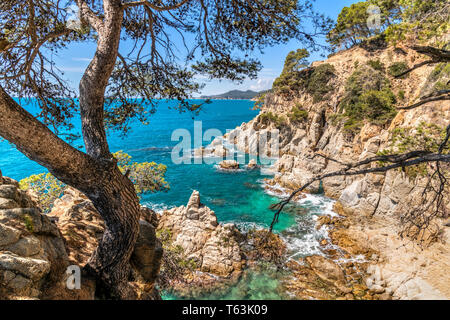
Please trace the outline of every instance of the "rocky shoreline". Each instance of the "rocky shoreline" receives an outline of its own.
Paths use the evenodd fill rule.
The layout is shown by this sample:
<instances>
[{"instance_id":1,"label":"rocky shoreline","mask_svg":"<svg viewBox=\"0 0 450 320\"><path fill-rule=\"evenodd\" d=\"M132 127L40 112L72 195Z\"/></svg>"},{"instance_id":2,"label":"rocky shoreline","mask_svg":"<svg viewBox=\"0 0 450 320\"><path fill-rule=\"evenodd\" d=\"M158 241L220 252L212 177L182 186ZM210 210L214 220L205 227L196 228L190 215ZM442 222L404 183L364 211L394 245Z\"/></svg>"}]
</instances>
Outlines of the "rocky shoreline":
<instances>
[{"instance_id":1,"label":"rocky shoreline","mask_svg":"<svg viewBox=\"0 0 450 320\"><path fill-rule=\"evenodd\" d=\"M311 185L306 191L315 192L321 187L325 195L338 201L334 209L342 218L328 221L328 216L320 220L331 227L330 236L335 244L352 254L364 253L368 262L363 268L366 274L359 280L361 288L379 298L408 299L450 299L450 276L445 270L450 270L450 252L448 245L450 238L449 221L444 219L436 219L430 227L411 238L404 230L401 219L413 206L418 205L423 195L424 179L420 177L412 178L400 171L390 171L384 174L368 174L364 176L332 177ZM445 128L450 117L450 102L431 103L420 108L398 112L389 127L365 123L359 132L350 136L333 117L344 94L346 80L358 67L376 60L385 65L389 65L394 61L405 61L411 65L422 57L408 47L397 48L391 47L370 51L360 47L355 47L349 50L342 51L326 60L313 63L313 68L326 63L334 66L335 74L331 82L335 92L325 100L317 102L307 92L299 92L296 96L288 98L274 94L267 94L259 116L247 123L243 124L223 137L224 141L240 151L256 156L261 155L261 151L253 148L259 140L273 130L278 130L280 137L280 155L273 167L275 178L267 184L289 191L295 190L316 175L337 170L343 166L339 163L352 163L373 156L389 146L390 136L394 128L407 128L416 127L421 123L431 123ZM433 67L425 67L414 71L406 78L392 80L392 87L404 94L404 102L427 92L433 84L429 82ZM308 118L301 122L291 121L289 112L300 105L305 109ZM262 116L269 113L284 121L282 125L268 120ZM273 194L282 194L286 191L273 189ZM448 212L450 201L445 201Z\"/></svg>"}]
</instances>

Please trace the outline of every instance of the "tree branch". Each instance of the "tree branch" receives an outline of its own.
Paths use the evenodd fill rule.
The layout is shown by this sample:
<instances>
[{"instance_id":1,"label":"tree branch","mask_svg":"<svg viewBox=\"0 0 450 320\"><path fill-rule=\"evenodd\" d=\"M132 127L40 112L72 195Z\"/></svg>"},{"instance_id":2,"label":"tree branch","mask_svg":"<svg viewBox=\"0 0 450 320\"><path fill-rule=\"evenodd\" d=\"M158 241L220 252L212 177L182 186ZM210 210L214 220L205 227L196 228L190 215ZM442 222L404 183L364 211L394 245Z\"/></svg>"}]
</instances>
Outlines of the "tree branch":
<instances>
[{"instance_id":1,"label":"tree branch","mask_svg":"<svg viewBox=\"0 0 450 320\"><path fill-rule=\"evenodd\" d=\"M148 1L144 0L143 1L139 1L123 3L122 6L124 9L128 8L145 5L149 7L154 10L159 11L161 12L166 11L174 10L179 8L190 1L192 0L184 0L176 4L168 6L158 6Z\"/></svg>"},{"instance_id":2,"label":"tree branch","mask_svg":"<svg viewBox=\"0 0 450 320\"><path fill-rule=\"evenodd\" d=\"M17 149L24 153L27 157L45 167L56 177L65 183L75 186L86 185L87 180L98 178L98 173L93 170L89 174L89 179L85 174L86 170L98 167L95 161L87 155L71 146L58 137L45 126L19 105L7 94L0 85L0 136L1 136L15 145Z\"/></svg>"},{"instance_id":3,"label":"tree branch","mask_svg":"<svg viewBox=\"0 0 450 320\"><path fill-rule=\"evenodd\" d=\"M416 165L423 163L436 162L445 162L450 163L450 154L432 153L425 151L413 151L408 153L399 155L389 155L377 156L352 164L348 164L344 169L323 174L315 177L310 180L300 188L295 191L286 199L277 204L276 208L278 208L270 227L270 231L272 231L274 226L278 221L278 217L285 206L299 193L303 191L313 183L329 177L340 176L350 176L371 173L377 173L386 172L390 170ZM364 165L380 161L393 163L386 166L355 170L356 169ZM448 142L448 138L444 141Z\"/></svg>"}]
</instances>

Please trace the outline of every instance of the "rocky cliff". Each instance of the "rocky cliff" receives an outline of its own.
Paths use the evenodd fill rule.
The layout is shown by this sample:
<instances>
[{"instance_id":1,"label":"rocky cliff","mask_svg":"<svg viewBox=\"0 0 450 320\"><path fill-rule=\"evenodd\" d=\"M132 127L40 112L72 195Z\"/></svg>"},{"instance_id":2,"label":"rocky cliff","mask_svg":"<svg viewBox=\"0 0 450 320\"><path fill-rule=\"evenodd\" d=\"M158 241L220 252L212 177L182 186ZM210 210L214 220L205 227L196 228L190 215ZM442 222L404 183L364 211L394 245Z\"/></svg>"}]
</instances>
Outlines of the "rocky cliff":
<instances>
[{"instance_id":1,"label":"rocky cliff","mask_svg":"<svg viewBox=\"0 0 450 320\"><path fill-rule=\"evenodd\" d=\"M165 212L161 216L158 227L159 230L168 230L172 233L173 244L183 248L184 253L188 259L193 259L197 267L200 271L207 272L225 277L234 276L238 276L245 265L238 242L239 232L233 224L220 225L214 212L204 205L200 203L200 196L198 191L194 191L191 196L186 206L175 208Z\"/></svg>"},{"instance_id":2,"label":"rocky cliff","mask_svg":"<svg viewBox=\"0 0 450 320\"><path fill-rule=\"evenodd\" d=\"M91 202L79 192L70 188L66 189L63 197L55 202L52 212L48 215L43 215L38 207L26 193L20 190L17 182L7 177L2 177L0 172L0 299L62 299L91 300L97 298L95 280L81 273L81 288L72 290L66 286L69 274L65 272L69 266L84 267L96 246L104 231L103 221ZM156 278L159 271L162 254L162 248L155 232L155 213L146 208L142 208L139 237L131 259L132 267L131 284L134 288L138 299L159 299L159 294L155 287Z\"/></svg>"},{"instance_id":3,"label":"rocky cliff","mask_svg":"<svg viewBox=\"0 0 450 320\"><path fill-rule=\"evenodd\" d=\"M342 104L348 97L350 78L357 72L364 77L357 86L363 88L380 75L389 82L389 90L396 95L396 105L410 105L436 85L436 66L429 66L417 69L406 77L398 79L389 74L389 66L398 66L400 61L410 66L422 61L424 57L405 46L373 48L364 48L359 46L339 53L326 60L313 63L311 70L323 65L331 65L334 73L327 83L328 91L315 96L306 89L287 94L267 94L260 115L225 136L228 141L244 152L257 154L263 150L255 148L259 139L271 130L279 129L280 155L274 166L276 175L271 183L292 190L302 185L314 176L342 168L342 163L351 163L368 158L389 147L394 128L416 128L422 123L431 123L444 128L450 123L450 103L446 101L429 103L417 108L398 112L393 119L382 124L371 121L362 121L360 127L355 128L340 120L343 115ZM424 178L408 176L405 172L394 170L386 173L326 178L322 183L325 195L338 200L339 211L347 216L350 226L338 231L348 239L379 253L379 261L368 269L370 276L367 284L385 286L394 297L400 299L450 298L450 280L448 272L450 265L450 252L448 244L450 232L445 219L435 219L429 229L413 238L399 237L403 230L401 219L422 198ZM448 193L444 202L448 213L450 206ZM440 81L448 82L449 75L442 73ZM319 186L315 183L309 190L316 190ZM266 150L270 150L272 146L267 143Z\"/></svg>"}]
</instances>

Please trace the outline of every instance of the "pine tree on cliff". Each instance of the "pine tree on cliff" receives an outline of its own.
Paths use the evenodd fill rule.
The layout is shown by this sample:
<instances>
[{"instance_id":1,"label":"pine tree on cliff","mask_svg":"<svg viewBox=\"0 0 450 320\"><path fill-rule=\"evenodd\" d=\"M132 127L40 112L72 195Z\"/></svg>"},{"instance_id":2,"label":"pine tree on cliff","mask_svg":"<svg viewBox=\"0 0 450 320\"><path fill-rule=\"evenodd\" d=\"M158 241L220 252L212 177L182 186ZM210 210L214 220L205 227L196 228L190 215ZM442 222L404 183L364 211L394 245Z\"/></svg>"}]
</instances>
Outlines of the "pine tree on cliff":
<instances>
[{"instance_id":1,"label":"pine tree on cliff","mask_svg":"<svg viewBox=\"0 0 450 320\"><path fill-rule=\"evenodd\" d=\"M138 234L140 206L135 190L127 175L122 174L110 152L106 132L107 127L126 132L134 118L146 123L148 115L155 112L157 98L178 99L180 111L198 111L199 106L190 104L187 99L201 87L194 80L195 74L202 73L211 77L239 81L247 77L255 78L261 67L259 62L253 59L235 57L237 51L246 53L295 38L309 47L315 47L314 38L302 26L315 27L307 30L322 30L330 21L314 11L309 0L296 1L264 0L249 1L193 0L67 0L72 9L62 6L62 1L34 0L3 0L0 4L0 135L13 144L28 157L42 165L61 181L82 191L93 203L105 221L106 230L98 247L89 260L86 271L96 276L98 284L114 298L134 298L127 281L129 274L129 260ZM96 42L96 51L79 84L79 95L64 80L63 74L54 63L54 55L74 42ZM78 111L81 116L82 131L86 152L81 152L60 138L73 128L70 120ZM38 115L31 115L11 97L36 98L39 111ZM127 45L118 47L125 39ZM184 48L186 57L180 56Z\"/></svg>"}]
</instances>

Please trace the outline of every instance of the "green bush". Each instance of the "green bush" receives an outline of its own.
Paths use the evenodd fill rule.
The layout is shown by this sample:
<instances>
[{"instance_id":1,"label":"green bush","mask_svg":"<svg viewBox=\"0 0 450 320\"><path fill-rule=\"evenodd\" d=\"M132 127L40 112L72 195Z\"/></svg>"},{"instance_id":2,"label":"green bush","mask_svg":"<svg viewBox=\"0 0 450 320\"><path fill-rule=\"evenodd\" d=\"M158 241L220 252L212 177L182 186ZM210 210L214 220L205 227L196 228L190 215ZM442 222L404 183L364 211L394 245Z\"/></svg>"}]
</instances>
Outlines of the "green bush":
<instances>
[{"instance_id":1,"label":"green bush","mask_svg":"<svg viewBox=\"0 0 450 320\"><path fill-rule=\"evenodd\" d=\"M408 70L409 69L407 64L404 62L396 62L391 65L390 65L388 69L391 76L395 77ZM406 77L407 75L403 76Z\"/></svg>"},{"instance_id":2,"label":"green bush","mask_svg":"<svg viewBox=\"0 0 450 320\"><path fill-rule=\"evenodd\" d=\"M344 118L344 130L351 132L358 132L366 120L374 124L383 125L392 119L396 114L395 104L396 100L395 96L390 88L390 84L387 78L380 71L372 69L367 66L361 66L348 78L345 88L345 94L341 106L342 117L336 117L336 119Z\"/></svg>"},{"instance_id":3,"label":"green bush","mask_svg":"<svg viewBox=\"0 0 450 320\"><path fill-rule=\"evenodd\" d=\"M31 175L31 176L21 180L19 184L20 189L25 190L31 189L33 193L37 196L37 199L42 209L45 213L49 213L51 211L54 201L62 196L65 186L64 184L57 179L50 173L40 173L42 174Z\"/></svg>"},{"instance_id":4,"label":"green bush","mask_svg":"<svg viewBox=\"0 0 450 320\"><path fill-rule=\"evenodd\" d=\"M289 118L292 123L299 122L303 122L307 120L308 118L308 111L307 111L300 105L296 105L291 109L291 113L289 114Z\"/></svg>"},{"instance_id":5,"label":"green bush","mask_svg":"<svg viewBox=\"0 0 450 320\"><path fill-rule=\"evenodd\" d=\"M366 63L375 70L384 72L385 67L383 63L379 60L370 60Z\"/></svg>"},{"instance_id":6,"label":"green bush","mask_svg":"<svg viewBox=\"0 0 450 320\"><path fill-rule=\"evenodd\" d=\"M390 155L406 153L417 150L417 146L420 146L420 150L426 151L432 153L438 152L440 146L446 135L446 128L437 125L432 123L421 122L417 127L401 128L396 128L393 130L390 142L387 148L379 152L378 155ZM428 174L428 164L419 164L419 165L407 167L403 169L409 177L414 178L419 175L424 176ZM443 154L450 154L450 148L448 144L442 151ZM384 165L387 163L382 163L380 164Z\"/></svg>"},{"instance_id":7,"label":"green bush","mask_svg":"<svg viewBox=\"0 0 450 320\"><path fill-rule=\"evenodd\" d=\"M313 98L313 102L317 103L326 99L327 94L333 91L334 87L329 84L330 80L335 76L335 68L330 64L322 64L315 68L313 72L309 78L305 81L306 87L306 92L310 94Z\"/></svg>"},{"instance_id":8,"label":"green bush","mask_svg":"<svg viewBox=\"0 0 450 320\"><path fill-rule=\"evenodd\" d=\"M271 123L274 124L278 129L286 123L286 119L282 116L279 116L269 111L269 112L262 113L260 116L260 122L264 124L269 124Z\"/></svg>"}]
</instances>

